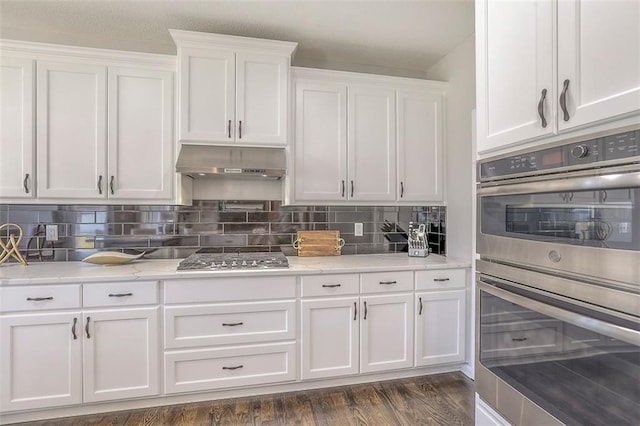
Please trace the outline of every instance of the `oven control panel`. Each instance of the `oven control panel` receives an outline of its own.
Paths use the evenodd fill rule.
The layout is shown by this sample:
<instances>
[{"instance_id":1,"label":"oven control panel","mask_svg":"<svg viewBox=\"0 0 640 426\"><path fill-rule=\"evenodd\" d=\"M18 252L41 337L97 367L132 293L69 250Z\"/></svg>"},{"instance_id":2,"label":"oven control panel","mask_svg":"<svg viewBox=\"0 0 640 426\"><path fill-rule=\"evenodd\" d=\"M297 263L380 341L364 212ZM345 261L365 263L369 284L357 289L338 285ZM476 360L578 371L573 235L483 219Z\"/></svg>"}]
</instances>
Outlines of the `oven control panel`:
<instances>
[{"instance_id":1,"label":"oven control panel","mask_svg":"<svg viewBox=\"0 0 640 426\"><path fill-rule=\"evenodd\" d=\"M540 171L551 171L569 166L584 165L591 166L598 162L640 157L640 130L636 130L618 134L544 149L484 162L480 164L480 176L481 180L519 174L529 174Z\"/></svg>"}]
</instances>

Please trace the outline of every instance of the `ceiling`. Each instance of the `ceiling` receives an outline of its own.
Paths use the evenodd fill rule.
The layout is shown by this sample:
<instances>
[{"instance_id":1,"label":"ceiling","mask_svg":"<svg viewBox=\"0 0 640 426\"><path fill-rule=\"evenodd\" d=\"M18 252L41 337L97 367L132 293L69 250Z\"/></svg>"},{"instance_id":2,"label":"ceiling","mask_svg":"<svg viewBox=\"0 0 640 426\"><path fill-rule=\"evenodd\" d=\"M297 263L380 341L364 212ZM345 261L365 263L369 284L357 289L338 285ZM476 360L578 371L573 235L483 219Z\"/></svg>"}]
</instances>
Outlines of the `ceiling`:
<instances>
[{"instance_id":1,"label":"ceiling","mask_svg":"<svg viewBox=\"0 0 640 426\"><path fill-rule=\"evenodd\" d=\"M472 34L474 29L474 0L362 1L317 1L295 0L286 1L150 0L0 0L0 37L4 38L157 53L175 54L175 47L168 32L169 28L299 42L293 65L417 77L424 77L426 70Z\"/></svg>"}]
</instances>

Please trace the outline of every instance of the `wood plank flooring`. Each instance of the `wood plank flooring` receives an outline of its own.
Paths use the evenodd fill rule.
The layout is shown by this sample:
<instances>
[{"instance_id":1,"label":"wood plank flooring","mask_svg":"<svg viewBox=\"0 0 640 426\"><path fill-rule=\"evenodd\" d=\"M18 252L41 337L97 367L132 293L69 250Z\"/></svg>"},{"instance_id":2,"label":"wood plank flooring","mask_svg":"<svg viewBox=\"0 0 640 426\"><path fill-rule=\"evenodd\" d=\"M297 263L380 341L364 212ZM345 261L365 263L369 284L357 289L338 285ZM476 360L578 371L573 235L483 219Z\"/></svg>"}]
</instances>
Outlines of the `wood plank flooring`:
<instances>
[{"instance_id":1,"label":"wood plank flooring","mask_svg":"<svg viewBox=\"0 0 640 426\"><path fill-rule=\"evenodd\" d=\"M474 383L461 373L457 372L380 382L332 388L185 404L58 419L28 423L33 426L120 425L288 425L376 425L474 425Z\"/></svg>"}]
</instances>

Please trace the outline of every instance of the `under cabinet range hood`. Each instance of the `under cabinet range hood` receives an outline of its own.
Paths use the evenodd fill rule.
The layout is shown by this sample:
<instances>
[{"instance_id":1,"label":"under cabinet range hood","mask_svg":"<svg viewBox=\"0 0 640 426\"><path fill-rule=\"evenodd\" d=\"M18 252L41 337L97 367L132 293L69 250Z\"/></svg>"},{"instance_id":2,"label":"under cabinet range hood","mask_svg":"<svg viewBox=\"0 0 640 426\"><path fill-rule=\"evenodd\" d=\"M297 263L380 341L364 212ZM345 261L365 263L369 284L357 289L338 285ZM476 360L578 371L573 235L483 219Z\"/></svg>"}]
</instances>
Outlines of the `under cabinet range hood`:
<instances>
[{"instance_id":1,"label":"under cabinet range hood","mask_svg":"<svg viewBox=\"0 0 640 426\"><path fill-rule=\"evenodd\" d=\"M219 177L239 177L281 179L286 175L286 157L284 148L266 148L193 145L192 145L182 144L176 165L176 171L194 178Z\"/></svg>"}]
</instances>

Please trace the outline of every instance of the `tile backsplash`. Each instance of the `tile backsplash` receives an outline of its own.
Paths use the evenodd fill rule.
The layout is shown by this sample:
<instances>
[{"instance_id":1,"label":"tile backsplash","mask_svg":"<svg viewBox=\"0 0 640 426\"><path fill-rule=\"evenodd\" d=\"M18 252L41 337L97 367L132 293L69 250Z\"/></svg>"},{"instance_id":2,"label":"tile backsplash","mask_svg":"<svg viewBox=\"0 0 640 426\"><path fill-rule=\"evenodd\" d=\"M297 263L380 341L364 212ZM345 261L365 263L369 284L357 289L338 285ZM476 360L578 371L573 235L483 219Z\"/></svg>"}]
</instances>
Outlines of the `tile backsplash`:
<instances>
[{"instance_id":1,"label":"tile backsplash","mask_svg":"<svg viewBox=\"0 0 640 426\"><path fill-rule=\"evenodd\" d=\"M441 206L424 207L328 206L282 206L279 201L194 201L193 206L149 206L129 205L101 206L79 205L0 205L0 224L10 222L20 224L26 233L19 248L29 261L68 261L79 260L98 251L108 250L134 253L145 251L147 258L184 258L201 247L212 247L221 252L256 251L282 251L287 255L296 255L292 245L298 230L339 230L346 243L341 254L389 253L406 251L406 230L410 221L427 224L429 246L434 253L446 254L446 208ZM59 240L55 242L45 241L44 225L58 225ZM358 222L363 223L364 235L355 237L353 224ZM1 237L6 240L8 229Z\"/></svg>"}]
</instances>

